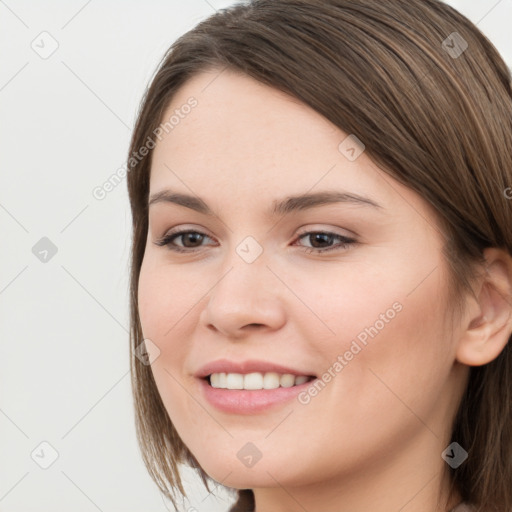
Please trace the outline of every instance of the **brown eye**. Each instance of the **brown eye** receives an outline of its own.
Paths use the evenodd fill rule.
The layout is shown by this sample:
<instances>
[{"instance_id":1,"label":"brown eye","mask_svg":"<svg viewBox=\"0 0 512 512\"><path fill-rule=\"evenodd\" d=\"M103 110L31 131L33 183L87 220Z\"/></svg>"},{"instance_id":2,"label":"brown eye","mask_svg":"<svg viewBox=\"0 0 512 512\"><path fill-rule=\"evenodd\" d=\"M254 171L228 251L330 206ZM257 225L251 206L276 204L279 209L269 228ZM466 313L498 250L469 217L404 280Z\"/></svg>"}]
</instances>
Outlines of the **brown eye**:
<instances>
[{"instance_id":1,"label":"brown eye","mask_svg":"<svg viewBox=\"0 0 512 512\"><path fill-rule=\"evenodd\" d=\"M305 247L307 253L315 252L317 253L321 253L333 250L342 250L347 249L352 245L356 243L356 240L331 232L314 231L301 234L298 239L309 239L311 243L311 247ZM330 244L337 239L341 241L337 245L325 247L325 244ZM319 243L321 247L317 247Z\"/></svg>"},{"instance_id":2,"label":"brown eye","mask_svg":"<svg viewBox=\"0 0 512 512\"><path fill-rule=\"evenodd\" d=\"M201 242L206 238L210 238L205 234L197 231L189 230L182 230L177 232L172 232L168 234L161 239L155 242L156 245L161 246L166 246L171 250L178 252L193 252L194 249L201 247ZM182 245L178 245L173 242L177 239L182 239Z\"/></svg>"},{"instance_id":3,"label":"brown eye","mask_svg":"<svg viewBox=\"0 0 512 512\"><path fill-rule=\"evenodd\" d=\"M173 239L180 238L181 238L184 246L187 247L195 247L195 245L198 241L201 242L204 237L205 236L201 234L196 232L187 232L174 236ZM189 245L189 243L191 244L193 245Z\"/></svg>"}]
</instances>

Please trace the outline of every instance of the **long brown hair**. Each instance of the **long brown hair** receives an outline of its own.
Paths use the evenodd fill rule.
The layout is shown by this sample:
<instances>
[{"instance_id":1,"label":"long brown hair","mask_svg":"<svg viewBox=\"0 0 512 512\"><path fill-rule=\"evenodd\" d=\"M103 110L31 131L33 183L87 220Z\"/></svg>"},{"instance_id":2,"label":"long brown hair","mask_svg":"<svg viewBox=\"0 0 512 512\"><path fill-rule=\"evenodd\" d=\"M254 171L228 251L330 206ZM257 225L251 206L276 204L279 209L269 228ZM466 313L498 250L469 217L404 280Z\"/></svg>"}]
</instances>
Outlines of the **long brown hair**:
<instances>
[{"instance_id":1,"label":"long brown hair","mask_svg":"<svg viewBox=\"0 0 512 512\"><path fill-rule=\"evenodd\" d=\"M133 354L143 339L138 313L137 292L148 227L148 199L151 151L141 159L138 150L154 138L162 117L175 93L192 75L209 68L235 70L300 99L348 134L355 134L365 145L367 154L385 172L420 195L436 209L445 237L444 253L452 272L448 287L454 311L460 311L477 264L482 264L482 249L496 246L512 254L512 105L511 73L493 45L471 22L454 9L437 0L256 0L220 10L177 39L163 58L142 100L128 155L128 185L133 224L131 263L131 367L138 439L146 467L163 494L173 502L176 489L183 493L178 464L185 463L195 467L208 489L209 478L180 439L165 410L148 365L142 364ZM475 504L478 511L511 512L512 506L512 353L510 342L496 359L483 367L471 367L468 386L454 423L452 437L471 454L465 463L452 472L452 482L465 500ZM240 490L235 510L247 510L255 505L251 490Z\"/></svg>"}]
</instances>

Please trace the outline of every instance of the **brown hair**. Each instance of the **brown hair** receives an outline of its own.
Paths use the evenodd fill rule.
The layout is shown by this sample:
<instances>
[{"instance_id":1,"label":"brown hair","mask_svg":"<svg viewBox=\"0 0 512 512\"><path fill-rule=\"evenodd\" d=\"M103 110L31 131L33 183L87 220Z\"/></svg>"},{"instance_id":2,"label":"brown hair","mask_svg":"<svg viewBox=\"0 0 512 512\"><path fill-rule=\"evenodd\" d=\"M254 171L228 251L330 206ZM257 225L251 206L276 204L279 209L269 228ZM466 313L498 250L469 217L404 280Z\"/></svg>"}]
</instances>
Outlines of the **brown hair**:
<instances>
[{"instance_id":1,"label":"brown hair","mask_svg":"<svg viewBox=\"0 0 512 512\"><path fill-rule=\"evenodd\" d=\"M512 201L508 201L505 192L512 184L512 97L510 72L494 46L467 18L438 0L257 0L218 11L178 39L165 55L144 96L131 141L128 165L128 185L133 221L133 241L131 257L131 368L138 440L147 469L163 493L175 504L173 496L176 488L184 495L177 464L186 463L196 468L207 488L211 481L179 437L164 408L149 366L140 363L132 354L143 339L138 312L137 295L139 274L144 254L148 225L148 198L151 157L133 158L161 123L164 112L178 89L194 74L212 68L234 70L287 93L304 102L348 134L355 134L365 145L367 155L389 175L416 192L436 209L445 237L444 253L451 270L451 282L447 284L454 310L461 311L464 292L471 292L470 284L485 247L499 247L512 254ZM466 462L452 473L452 481L466 501L476 504L478 511L510 512L512 506L512 355L510 342L496 359L483 367L471 367L469 382L454 423L452 437L470 453ZM255 505L251 490L240 490L235 510L249 510Z\"/></svg>"}]
</instances>

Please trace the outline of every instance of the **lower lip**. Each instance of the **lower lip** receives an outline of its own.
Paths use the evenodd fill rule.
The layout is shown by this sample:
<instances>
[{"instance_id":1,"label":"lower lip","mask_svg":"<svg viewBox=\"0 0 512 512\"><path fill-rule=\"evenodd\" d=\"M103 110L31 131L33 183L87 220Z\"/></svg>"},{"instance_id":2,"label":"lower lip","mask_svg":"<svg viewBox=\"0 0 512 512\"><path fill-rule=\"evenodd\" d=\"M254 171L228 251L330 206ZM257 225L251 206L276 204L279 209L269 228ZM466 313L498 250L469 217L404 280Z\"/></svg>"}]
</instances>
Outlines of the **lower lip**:
<instances>
[{"instance_id":1,"label":"lower lip","mask_svg":"<svg viewBox=\"0 0 512 512\"><path fill-rule=\"evenodd\" d=\"M291 400L313 383L316 379L311 380L302 384L286 388L282 387L273 389L253 390L231 390L213 387L204 379L199 379L202 392L207 401L221 411L229 413L242 414L254 414L262 412L276 406L281 405Z\"/></svg>"}]
</instances>

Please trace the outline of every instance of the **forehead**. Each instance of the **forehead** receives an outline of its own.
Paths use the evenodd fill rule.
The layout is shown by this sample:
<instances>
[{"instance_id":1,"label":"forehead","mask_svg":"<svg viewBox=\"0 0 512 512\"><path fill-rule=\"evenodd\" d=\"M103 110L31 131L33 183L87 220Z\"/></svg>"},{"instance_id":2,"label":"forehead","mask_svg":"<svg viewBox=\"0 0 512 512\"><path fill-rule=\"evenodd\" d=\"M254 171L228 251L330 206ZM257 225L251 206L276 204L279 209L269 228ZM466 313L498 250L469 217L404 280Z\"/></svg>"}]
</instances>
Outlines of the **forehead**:
<instances>
[{"instance_id":1,"label":"forehead","mask_svg":"<svg viewBox=\"0 0 512 512\"><path fill-rule=\"evenodd\" d=\"M305 157L318 155L321 151L337 155L337 147L342 133L329 121L299 100L276 89L267 86L247 76L226 70L213 72L204 72L195 76L177 91L163 118L168 120L174 112L181 110L192 97L198 104L181 118L157 150L171 150L183 157L194 154L194 160L223 157L224 161L244 163L238 167L252 166L261 169L274 165L284 168L287 162L293 163Z\"/></svg>"},{"instance_id":2,"label":"forehead","mask_svg":"<svg viewBox=\"0 0 512 512\"><path fill-rule=\"evenodd\" d=\"M150 186L150 195L164 188L171 188L176 191L200 196L214 206L243 200L246 205L254 203L266 209L273 198L321 190L342 190L376 198L386 208L393 206L422 212L425 217L432 213L415 192L402 185L378 168L364 152L356 159L351 161L340 150L340 145L350 136L313 109L295 98L244 75L227 70L210 70L194 75L177 91L162 118L162 124L173 118L172 128L157 143L153 153Z\"/></svg>"}]
</instances>

